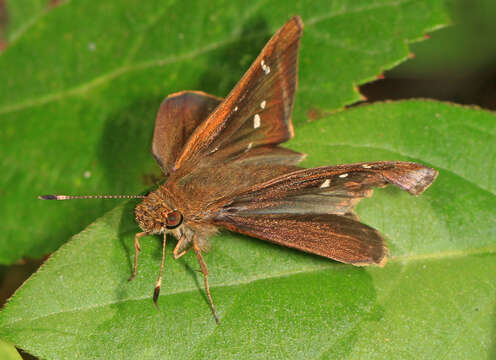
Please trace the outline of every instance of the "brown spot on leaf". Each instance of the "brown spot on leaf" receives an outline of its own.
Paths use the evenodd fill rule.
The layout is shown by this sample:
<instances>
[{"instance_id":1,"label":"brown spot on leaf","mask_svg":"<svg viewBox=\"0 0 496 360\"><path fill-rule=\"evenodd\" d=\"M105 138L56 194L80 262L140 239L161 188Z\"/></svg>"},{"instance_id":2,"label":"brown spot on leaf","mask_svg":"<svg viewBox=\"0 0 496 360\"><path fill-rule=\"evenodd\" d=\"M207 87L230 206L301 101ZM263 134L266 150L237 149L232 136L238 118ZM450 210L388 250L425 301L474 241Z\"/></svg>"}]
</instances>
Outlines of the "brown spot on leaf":
<instances>
[{"instance_id":1,"label":"brown spot on leaf","mask_svg":"<svg viewBox=\"0 0 496 360\"><path fill-rule=\"evenodd\" d=\"M54 8L62 4L63 2L63 0L50 0L49 3L50 8Z\"/></svg>"},{"instance_id":2,"label":"brown spot on leaf","mask_svg":"<svg viewBox=\"0 0 496 360\"><path fill-rule=\"evenodd\" d=\"M6 4L6 0L0 0L0 52L4 50L7 46L6 30L8 22L8 17Z\"/></svg>"},{"instance_id":3,"label":"brown spot on leaf","mask_svg":"<svg viewBox=\"0 0 496 360\"><path fill-rule=\"evenodd\" d=\"M322 111L316 108L312 108L307 111L307 115L310 121L313 121L323 117L323 115Z\"/></svg>"}]
</instances>

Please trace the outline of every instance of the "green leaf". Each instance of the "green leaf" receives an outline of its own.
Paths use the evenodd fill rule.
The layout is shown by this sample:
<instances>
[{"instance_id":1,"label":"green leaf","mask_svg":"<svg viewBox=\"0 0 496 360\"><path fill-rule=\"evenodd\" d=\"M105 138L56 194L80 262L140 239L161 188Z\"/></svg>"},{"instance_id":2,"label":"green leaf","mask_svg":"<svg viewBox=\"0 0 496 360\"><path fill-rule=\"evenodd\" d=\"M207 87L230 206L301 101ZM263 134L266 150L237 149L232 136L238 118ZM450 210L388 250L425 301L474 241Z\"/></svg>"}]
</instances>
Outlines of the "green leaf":
<instances>
[{"instance_id":1,"label":"green leaf","mask_svg":"<svg viewBox=\"0 0 496 360\"><path fill-rule=\"evenodd\" d=\"M0 339L0 357L4 360L22 360L22 358L19 353L14 346Z\"/></svg>"},{"instance_id":2,"label":"green leaf","mask_svg":"<svg viewBox=\"0 0 496 360\"><path fill-rule=\"evenodd\" d=\"M33 354L45 358L65 358L78 356L82 358L330 358L494 358L496 244L494 162L496 128L495 115L484 111L428 101L408 101L357 107L320 121L301 125L289 147L309 153L307 167L332 163L374 160L415 160L434 167L440 171L438 179L421 197L414 197L392 187L378 190L373 198L364 200L357 209L363 221L377 228L386 236L393 257L385 268L357 268L230 233L224 233L212 239L212 251L205 256L210 272L211 289L222 324L216 326L205 298L198 266L192 253L174 262L169 254L158 313L151 300L160 262L161 244L159 237L143 238L137 279L129 283L133 257L133 235L139 230L133 220L133 202L118 206L59 249L17 293L0 314L0 336ZM167 251L171 253L174 242L170 241Z\"/></svg>"},{"instance_id":3,"label":"green leaf","mask_svg":"<svg viewBox=\"0 0 496 360\"><path fill-rule=\"evenodd\" d=\"M139 193L151 186L145 179L160 173L149 152L154 117L161 101L167 94L186 89L204 90L224 97L240 77L274 31L295 14L302 15L305 25L300 61L300 77L294 119L296 129L310 118L338 109L361 99L353 88L409 57L408 43L423 38L424 33L448 23L442 0L312 1L311 5L304 1L238 2L217 0L209 1L162 1L109 0L96 2L70 1L38 17L0 57L0 140L2 147L0 189L0 210L2 214L0 246L0 263L11 263L24 256L36 257L54 250L64 241L115 205L118 201L40 202L36 196L47 193L96 194Z\"/></svg>"},{"instance_id":4,"label":"green leaf","mask_svg":"<svg viewBox=\"0 0 496 360\"><path fill-rule=\"evenodd\" d=\"M7 0L6 2L7 20L5 32L6 32L6 39L9 46L13 45L18 39L22 38L22 35L32 26L38 22L42 16L46 15L50 9L50 7L47 0L29 0L17 1Z\"/></svg>"}]
</instances>

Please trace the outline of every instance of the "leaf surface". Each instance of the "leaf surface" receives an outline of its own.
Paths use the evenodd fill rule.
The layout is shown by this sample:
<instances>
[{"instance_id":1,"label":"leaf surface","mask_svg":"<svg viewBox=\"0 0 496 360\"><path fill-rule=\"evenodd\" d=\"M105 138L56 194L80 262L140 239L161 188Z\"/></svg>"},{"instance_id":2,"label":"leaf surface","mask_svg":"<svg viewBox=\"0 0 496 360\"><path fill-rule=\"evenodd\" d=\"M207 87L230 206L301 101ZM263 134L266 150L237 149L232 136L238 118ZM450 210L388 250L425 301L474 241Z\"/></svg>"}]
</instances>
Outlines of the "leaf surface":
<instances>
[{"instance_id":1,"label":"leaf surface","mask_svg":"<svg viewBox=\"0 0 496 360\"><path fill-rule=\"evenodd\" d=\"M63 246L22 286L0 314L0 336L37 356L53 359L79 356L83 358L335 358L490 358L495 356L496 225L493 216L496 203L493 181L496 127L494 113L429 101L407 101L356 107L323 120L301 125L289 147L310 154L305 165L315 166L338 162L385 160L412 160L432 166L440 171L438 179L422 196L415 197L391 187L376 191L374 196L361 202L358 208L362 221L380 230L386 237L392 256L386 267L357 268L226 232L212 239L212 251L204 257L209 267L212 293L222 323L216 326L203 293L201 276L192 253L175 262L170 255L174 241L169 242L165 280L159 300L160 312L155 309L151 300L160 262L160 238L144 237L137 279L129 283L133 257L133 236L139 230L133 220L134 201L121 205L99 219Z\"/></svg>"}]
</instances>

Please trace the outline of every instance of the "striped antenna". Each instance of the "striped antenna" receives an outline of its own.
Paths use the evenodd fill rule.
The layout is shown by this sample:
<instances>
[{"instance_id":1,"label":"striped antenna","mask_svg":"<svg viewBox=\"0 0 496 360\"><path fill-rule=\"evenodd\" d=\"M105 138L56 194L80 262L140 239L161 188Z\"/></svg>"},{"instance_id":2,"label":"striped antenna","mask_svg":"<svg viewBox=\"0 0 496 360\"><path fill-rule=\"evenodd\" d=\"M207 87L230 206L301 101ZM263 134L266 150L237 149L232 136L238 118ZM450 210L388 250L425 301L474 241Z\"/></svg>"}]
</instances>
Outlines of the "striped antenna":
<instances>
[{"instance_id":1,"label":"striped antenna","mask_svg":"<svg viewBox=\"0 0 496 360\"><path fill-rule=\"evenodd\" d=\"M141 195L84 195L80 196L66 195L42 195L37 197L39 198L37 199L46 200L61 200L84 199L129 199L140 198L144 198L147 196Z\"/></svg>"}]
</instances>

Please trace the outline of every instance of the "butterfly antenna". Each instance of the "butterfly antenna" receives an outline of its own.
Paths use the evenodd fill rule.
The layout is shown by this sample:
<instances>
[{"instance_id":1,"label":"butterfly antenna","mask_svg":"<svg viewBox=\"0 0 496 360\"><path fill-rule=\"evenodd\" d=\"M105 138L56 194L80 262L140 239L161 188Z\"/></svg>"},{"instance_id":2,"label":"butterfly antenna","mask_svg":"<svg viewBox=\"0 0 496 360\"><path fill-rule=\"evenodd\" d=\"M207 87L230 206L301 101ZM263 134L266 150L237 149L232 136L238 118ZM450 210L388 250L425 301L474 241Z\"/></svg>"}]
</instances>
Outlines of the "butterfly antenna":
<instances>
[{"instance_id":1,"label":"butterfly antenna","mask_svg":"<svg viewBox=\"0 0 496 360\"><path fill-rule=\"evenodd\" d=\"M83 199L126 199L145 198L145 195L83 195L79 196L71 195L55 195L42 195L38 196L38 199L45 200L62 200Z\"/></svg>"}]
</instances>

